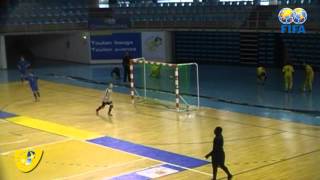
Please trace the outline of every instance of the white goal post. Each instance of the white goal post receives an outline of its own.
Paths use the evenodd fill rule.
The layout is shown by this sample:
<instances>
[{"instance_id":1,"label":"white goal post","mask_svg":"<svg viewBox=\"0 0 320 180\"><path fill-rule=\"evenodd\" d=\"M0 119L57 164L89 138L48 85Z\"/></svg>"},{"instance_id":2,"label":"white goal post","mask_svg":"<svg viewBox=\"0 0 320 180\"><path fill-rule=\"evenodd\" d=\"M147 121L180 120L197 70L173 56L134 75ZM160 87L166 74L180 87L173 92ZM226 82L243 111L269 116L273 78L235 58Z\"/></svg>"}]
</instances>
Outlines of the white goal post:
<instances>
[{"instance_id":1,"label":"white goal post","mask_svg":"<svg viewBox=\"0 0 320 180\"><path fill-rule=\"evenodd\" d=\"M200 106L199 85L199 79L198 64L196 63L185 63L177 64L161 62L153 61L148 61L144 59L146 58L141 57L141 58L130 59L130 84L131 92L130 90L132 103L135 103L135 96L139 95L136 90L135 84L134 69L134 65L136 64L140 64L142 65L143 77L143 97L146 98L147 96L146 91L147 93L146 70L146 65L154 65L165 66L174 69L174 74L171 75L174 76L174 82L175 104L175 108L177 111L181 111L181 107L180 103L184 103L186 105L187 109L188 110L191 105L185 100L180 93L180 89L179 84L180 86L179 77L179 68L183 67L184 66L193 66L195 67L196 75L195 79L196 83L196 91L194 96L196 96L197 100L196 99L196 104L197 110ZM169 74L166 75L170 76Z\"/></svg>"}]
</instances>

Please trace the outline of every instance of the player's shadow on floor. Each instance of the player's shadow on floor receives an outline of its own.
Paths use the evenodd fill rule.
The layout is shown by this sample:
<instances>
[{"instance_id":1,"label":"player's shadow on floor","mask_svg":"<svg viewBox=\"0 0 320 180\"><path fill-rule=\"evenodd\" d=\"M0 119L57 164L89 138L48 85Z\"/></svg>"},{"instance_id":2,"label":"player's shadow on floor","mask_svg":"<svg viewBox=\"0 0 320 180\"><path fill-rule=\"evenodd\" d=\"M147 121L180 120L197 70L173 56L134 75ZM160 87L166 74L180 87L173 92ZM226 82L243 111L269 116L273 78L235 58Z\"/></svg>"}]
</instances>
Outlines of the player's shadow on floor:
<instances>
[{"instance_id":1,"label":"player's shadow on floor","mask_svg":"<svg viewBox=\"0 0 320 180\"><path fill-rule=\"evenodd\" d=\"M98 115L99 118L109 123L112 123L113 125L112 116L108 116Z\"/></svg>"}]
</instances>

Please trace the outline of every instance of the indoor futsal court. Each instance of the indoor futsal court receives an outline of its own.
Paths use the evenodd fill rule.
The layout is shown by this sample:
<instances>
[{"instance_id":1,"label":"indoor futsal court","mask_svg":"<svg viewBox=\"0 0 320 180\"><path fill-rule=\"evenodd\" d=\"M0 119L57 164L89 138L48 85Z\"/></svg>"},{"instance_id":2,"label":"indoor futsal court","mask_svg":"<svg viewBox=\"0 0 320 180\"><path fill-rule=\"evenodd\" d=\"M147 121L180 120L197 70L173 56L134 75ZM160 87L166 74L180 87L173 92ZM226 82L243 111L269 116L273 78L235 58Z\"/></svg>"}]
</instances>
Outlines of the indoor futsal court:
<instances>
[{"instance_id":1,"label":"indoor futsal court","mask_svg":"<svg viewBox=\"0 0 320 180\"><path fill-rule=\"evenodd\" d=\"M254 115L242 112L240 107L234 112L222 109L223 105L216 104L221 108L213 108L202 106L197 110L186 112L176 112L156 104L132 104L129 94L123 93L120 86L116 87L113 97L115 104L114 112L112 117L107 117L107 110L102 111L98 117L94 111L100 100L104 85L93 88L73 79L56 78L52 80L50 76L40 75L41 101L35 103L29 91L27 83L21 84L17 72L7 71L12 80L6 82L2 81L1 86L1 179L140 179L147 178L140 174L148 170L165 166L171 170L161 175L162 170L158 171L160 179L210 179L212 175L211 163L203 157L212 149L213 127L220 126L224 128L226 163L236 179L318 179L317 165L320 155L319 133L320 129L316 121L312 126L312 121L304 123L288 119L284 120L270 117ZM29 173L22 173L16 167L14 157L16 151L27 148L43 150L42 159L36 168ZM64 73L75 76L81 69L85 75L87 71L109 67L74 65L75 71L70 73L67 63ZM226 179L226 175L220 170L218 174L218 179ZM290 112L278 112L285 116L290 117ZM41 74L45 67L38 67L37 72ZM60 63L58 68L63 71ZM54 65L49 66L54 69ZM268 109L263 112L268 113Z\"/></svg>"},{"instance_id":2,"label":"indoor futsal court","mask_svg":"<svg viewBox=\"0 0 320 180\"><path fill-rule=\"evenodd\" d=\"M0 180L147 180L151 179L172 180L319 180L320 144L320 82L319 77L320 43L320 3L314 0L146 0L2 0L0 4Z\"/></svg>"}]
</instances>

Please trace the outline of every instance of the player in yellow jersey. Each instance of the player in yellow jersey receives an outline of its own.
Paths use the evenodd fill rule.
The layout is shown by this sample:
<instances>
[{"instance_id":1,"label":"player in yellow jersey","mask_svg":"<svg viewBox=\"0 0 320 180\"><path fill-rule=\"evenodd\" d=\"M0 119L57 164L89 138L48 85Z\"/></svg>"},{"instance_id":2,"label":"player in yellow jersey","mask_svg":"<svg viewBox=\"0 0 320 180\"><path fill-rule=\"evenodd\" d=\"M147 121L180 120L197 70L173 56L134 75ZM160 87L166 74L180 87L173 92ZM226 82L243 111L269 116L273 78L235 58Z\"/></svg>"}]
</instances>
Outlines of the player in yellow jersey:
<instances>
[{"instance_id":1,"label":"player in yellow jersey","mask_svg":"<svg viewBox=\"0 0 320 180\"><path fill-rule=\"evenodd\" d=\"M287 64L285 65L284 65L282 70L284 78L285 91L287 91L287 92L292 90L293 84L293 77L294 69L292 65L291 64Z\"/></svg>"},{"instance_id":2,"label":"player in yellow jersey","mask_svg":"<svg viewBox=\"0 0 320 180\"><path fill-rule=\"evenodd\" d=\"M312 86L314 78L314 72L312 66L308 64L304 64L305 72L305 79L303 87L303 91L312 91Z\"/></svg>"},{"instance_id":3,"label":"player in yellow jersey","mask_svg":"<svg viewBox=\"0 0 320 180\"><path fill-rule=\"evenodd\" d=\"M261 65L258 65L257 69L256 73L257 71L257 76L258 82L264 84L267 77L266 73L266 69Z\"/></svg>"}]
</instances>

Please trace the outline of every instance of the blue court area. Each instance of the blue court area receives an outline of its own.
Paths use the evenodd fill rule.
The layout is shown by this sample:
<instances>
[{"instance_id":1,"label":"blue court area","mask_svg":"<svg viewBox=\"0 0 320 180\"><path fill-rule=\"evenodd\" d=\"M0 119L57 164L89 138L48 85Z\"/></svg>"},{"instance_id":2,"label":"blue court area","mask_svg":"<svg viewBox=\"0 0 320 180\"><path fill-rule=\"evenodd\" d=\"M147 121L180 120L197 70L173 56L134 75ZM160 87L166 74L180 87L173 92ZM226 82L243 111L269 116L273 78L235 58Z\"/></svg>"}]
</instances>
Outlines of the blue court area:
<instances>
[{"instance_id":1,"label":"blue court area","mask_svg":"<svg viewBox=\"0 0 320 180\"><path fill-rule=\"evenodd\" d=\"M256 78L256 71L255 67L232 66L218 65L199 65L201 106L205 106L215 108L273 118L287 121L291 121L315 125L320 125L320 94L318 93L320 89L320 81L317 77L317 72L315 75L314 87L312 93L303 92L302 87L304 79L304 71L301 69L296 69L294 75L294 85L293 92L287 93L283 91L282 73L280 68L267 68L267 82L263 85L258 84ZM40 79L80 86L98 89L104 89L109 82L116 84L115 91L129 94L129 83L122 83L122 78L117 81L113 81L110 74L114 67L118 67L122 70L121 64L103 65L87 65L71 63L45 62L35 64L33 69L39 75ZM0 70L0 82L6 82L19 80L19 75L16 69L9 69L8 71ZM184 97L195 103L195 94L194 90L190 90ZM169 93L161 93L157 95L164 99L174 97ZM189 85L194 89L195 85L191 76L192 81Z\"/></svg>"},{"instance_id":2,"label":"blue court area","mask_svg":"<svg viewBox=\"0 0 320 180\"><path fill-rule=\"evenodd\" d=\"M9 113L1 111L0 112L0 119L3 119L13 117L17 115Z\"/></svg>"},{"instance_id":3,"label":"blue court area","mask_svg":"<svg viewBox=\"0 0 320 180\"><path fill-rule=\"evenodd\" d=\"M208 164L208 161L206 161L186 156L170 152L157 149L150 147L145 146L114 138L110 137L102 137L97 139L89 140L89 141L94 143L115 149L142 156L161 161L167 163L175 165L186 168L193 168Z\"/></svg>"},{"instance_id":4,"label":"blue court area","mask_svg":"<svg viewBox=\"0 0 320 180\"><path fill-rule=\"evenodd\" d=\"M158 167L152 167L139 171L129 173L112 178L116 180L134 179L143 180L152 179L153 174L158 174L160 177L165 175L166 171L169 174L180 172L185 170L202 166L207 164L210 162L199 159L170 152L158 149L137 144L122 140L110 137L100 137L100 138L89 140L89 142L95 143L104 146L134 154L145 157L157 160L166 163L156 166ZM164 174L160 174L159 171L163 173ZM156 172L159 168L158 173Z\"/></svg>"}]
</instances>

